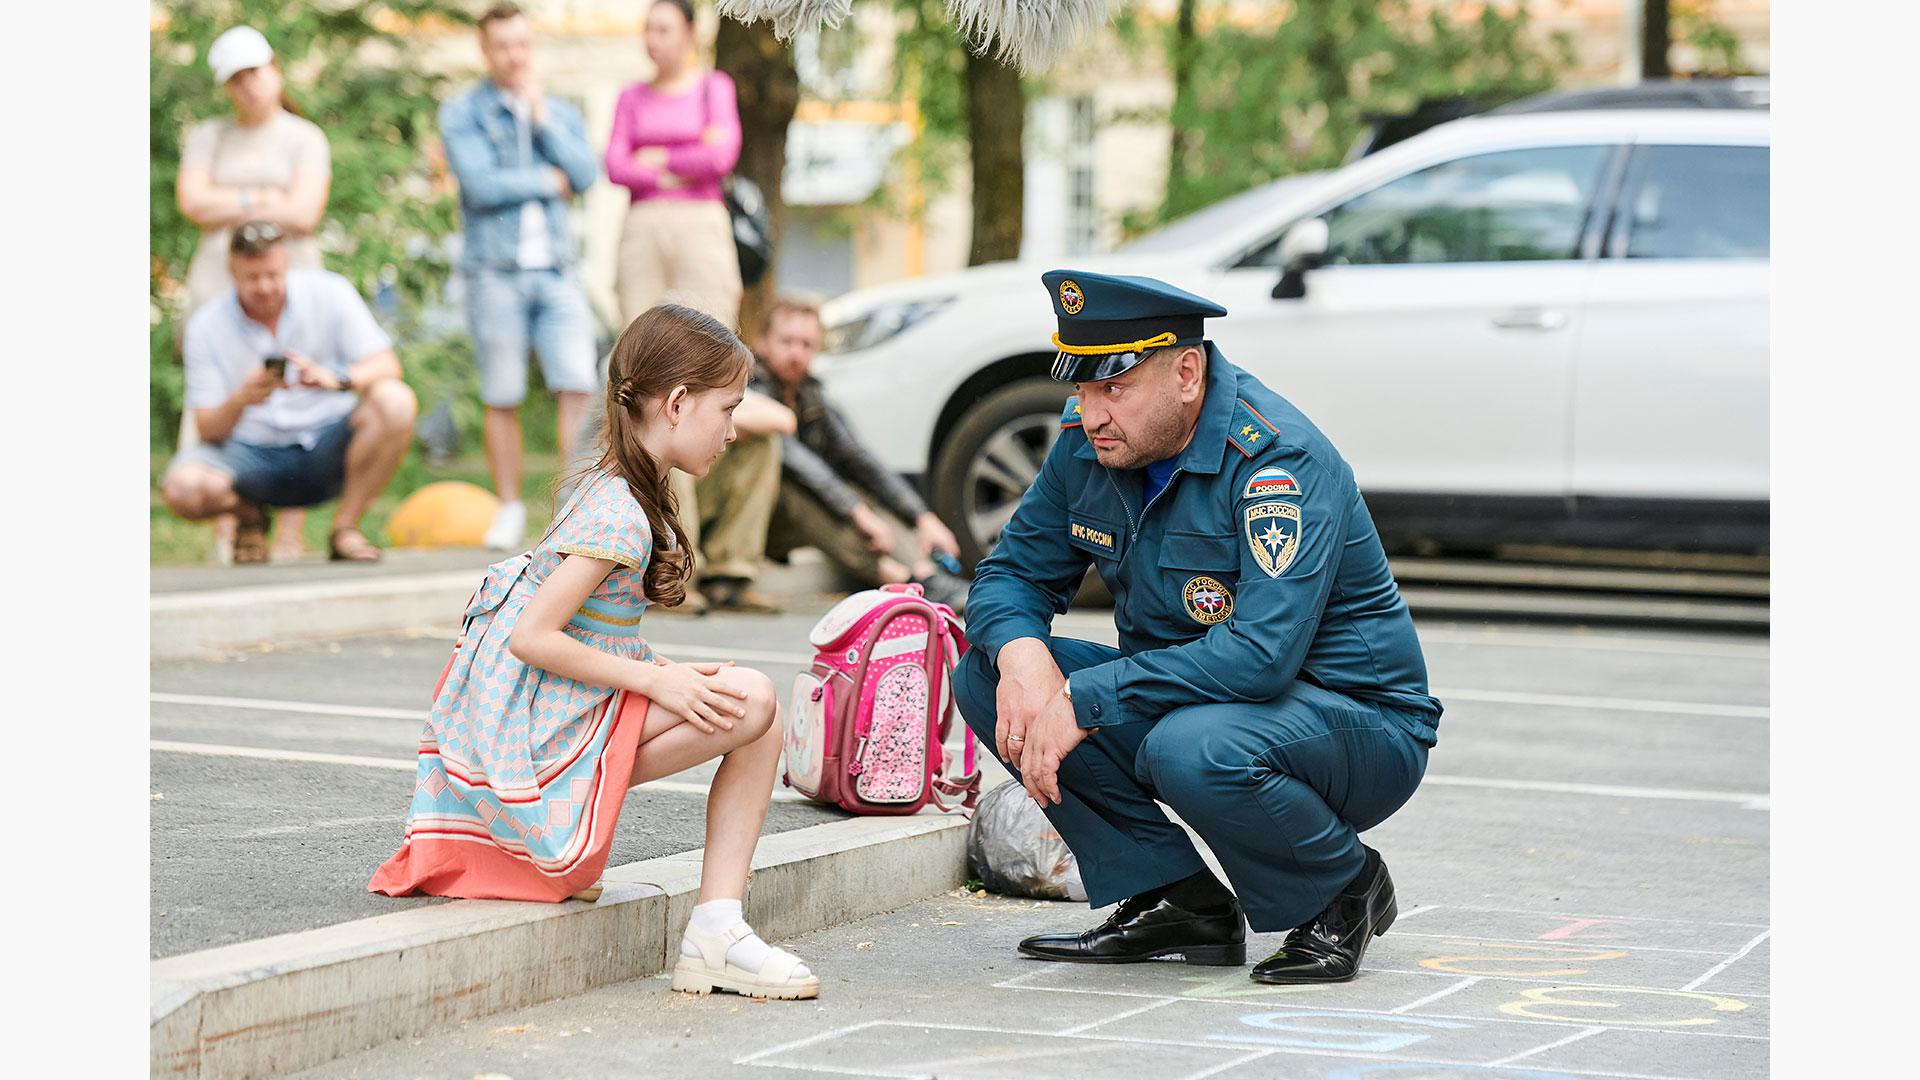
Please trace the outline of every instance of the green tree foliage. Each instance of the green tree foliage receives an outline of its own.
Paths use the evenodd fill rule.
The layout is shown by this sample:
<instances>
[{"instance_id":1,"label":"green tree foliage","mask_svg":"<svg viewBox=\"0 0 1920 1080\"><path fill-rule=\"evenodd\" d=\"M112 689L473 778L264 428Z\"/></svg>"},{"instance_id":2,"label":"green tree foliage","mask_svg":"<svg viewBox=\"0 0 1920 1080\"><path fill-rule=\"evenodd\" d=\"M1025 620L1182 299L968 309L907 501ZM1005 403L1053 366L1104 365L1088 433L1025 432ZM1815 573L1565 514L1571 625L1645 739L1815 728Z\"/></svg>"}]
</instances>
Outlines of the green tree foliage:
<instances>
[{"instance_id":1,"label":"green tree foliage","mask_svg":"<svg viewBox=\"0 0 1920 1080\"><path fill-rule=\"evenodd\" d=\"M437 295L449 272L439 240L457 229L457 208L450 189L433 185L437 103L451 90L444 78L419 68L408 49L407 28L435 21L470 24L465 6L450 0L309 0L172 0L150 41L151 374L155 444L168 446L179 417L182 381L174 350L181 286L200 231L179 212L174 192L182 140L188 127L204 118L232 114L206 63L206 48L225 29L246 23L261 31L274 46L289 96L299 111L326 131L332 155L332 188L320 241L326 267L347 276L369 297L384 280L396 291L403 331L427 298ZM446 340L410 350L402 356L425 406L432 407L436 381L459 380L468 366L457 361L465 343Z\"/></svg>"},{"instance_id":2,"label":"green tree foliage","mask_svg":"<svg viewBox=\"0 0 1920 1080\"><path fill-rule=\"evenodd\" d=\"M1493 104L1551 88L1557 70L1573 63L1570 41L1559 35L1542 47L1531 34L1524 1L1504 12L1489 3L1474 20L1455 20L1441 4L1420 18L1406 0L1293 0L1264 23L1234 25L1221 16L1226 5L1214 0L1198 0L1195 37L1183 41L1177 24L1167 30L1167 57L1192 65L1170 111L1181 153L1170 165L1167 195L1158 215L1128 223L1137 229L1179 216L1272 178L1338 165L1372 114L1409 112L1424 99L1461 95Z\"/></svg>"},{"instance_id":3,"label":"green tree foliage","mask_svg":"<svg viewBox=\"0 0 1920 1080\"><path fill-rule=\"evenodd\" d=\"M1691 75L1695 77L1731 77L1757 74L1756 70L1744 60L1740 39L1732 29L1712 17L1709 4L1701 0L1684 3L1674 3L1671 12L1671 26L1675 40L1692 47L1697 52L1697 59Z\"/></svg>"}]
</instances>

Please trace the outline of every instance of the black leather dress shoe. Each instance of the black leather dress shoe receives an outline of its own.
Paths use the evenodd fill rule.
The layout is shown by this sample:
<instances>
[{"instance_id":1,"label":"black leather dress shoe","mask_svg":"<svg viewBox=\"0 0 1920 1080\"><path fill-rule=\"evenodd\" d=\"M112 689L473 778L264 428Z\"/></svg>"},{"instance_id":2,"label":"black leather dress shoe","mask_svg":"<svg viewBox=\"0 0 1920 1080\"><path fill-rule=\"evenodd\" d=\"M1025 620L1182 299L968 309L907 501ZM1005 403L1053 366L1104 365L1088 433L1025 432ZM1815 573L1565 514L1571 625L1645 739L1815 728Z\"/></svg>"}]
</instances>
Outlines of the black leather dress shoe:
<instances>
[{"instance_id":1,"label":"black leather dress shoe","mask_svg":"<svg viewBox=\"0 0 1920 1080\"><path fill-rule=\"evenodd\" d=\"M1131 963L1178 955L1189 965L1236 966L1245 963L1246 923L1237 899L1203 911L1192 911L1151 893L1125 900L1101 925L1079 934L1048 934L1025 938L1018 947L1021 954L1045 960L1087 963Z\"/></svg>"},{"instance_id":2,"label":"black leather dress shoe","mask_svg":"<svg viewBox=\"0 0 1920 1080\"><path fill-rule=\"evenodd\" d=\"M1381 856L1369 846L1363 871L1311 922L1290 932L1281 948L1254 968L1250 977L1257 982L1275 984L1305 984L1349 981L1357 975L1364 952L1373 937L1384 934L1398 915L1393 883Z\"/></svg>"}]
</instances>

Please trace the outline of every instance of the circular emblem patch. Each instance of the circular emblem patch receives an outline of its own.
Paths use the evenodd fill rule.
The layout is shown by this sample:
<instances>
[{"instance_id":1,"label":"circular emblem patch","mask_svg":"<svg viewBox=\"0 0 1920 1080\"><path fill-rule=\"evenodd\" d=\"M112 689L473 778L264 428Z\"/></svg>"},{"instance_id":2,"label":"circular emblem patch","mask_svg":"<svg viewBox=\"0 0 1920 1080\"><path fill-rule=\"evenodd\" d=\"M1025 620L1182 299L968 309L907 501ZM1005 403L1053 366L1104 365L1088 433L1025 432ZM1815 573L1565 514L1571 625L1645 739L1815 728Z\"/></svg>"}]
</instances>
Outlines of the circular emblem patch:
<instances>
[{"instance_id":1,"label":"circular emblem patch","mask_svg":"<svg viewBox=\"0 0 1920 1080\"><path fill-rule=\"evenodd\" d=\"M1063 311L1069 315L1076 315L1084 308L1084 295L1078 285L1070 279L1062 281L1059 287L1059 297Z\"/></svg>"},{"instance_id":2,"label":"circular emblem patch","mask_svg":"<svg viewBox=\"0 0 1920 1080\"><path fill-rule=\"evenodd\" d=\"M1184 589L1184 600L1186 608L1191 616L1201 624L1212 625L1224 621L1232 614L1233 604L1232 595L1223 584L1210 576L1198 576L1189 580Z\"/></svg>"}]
</instances>

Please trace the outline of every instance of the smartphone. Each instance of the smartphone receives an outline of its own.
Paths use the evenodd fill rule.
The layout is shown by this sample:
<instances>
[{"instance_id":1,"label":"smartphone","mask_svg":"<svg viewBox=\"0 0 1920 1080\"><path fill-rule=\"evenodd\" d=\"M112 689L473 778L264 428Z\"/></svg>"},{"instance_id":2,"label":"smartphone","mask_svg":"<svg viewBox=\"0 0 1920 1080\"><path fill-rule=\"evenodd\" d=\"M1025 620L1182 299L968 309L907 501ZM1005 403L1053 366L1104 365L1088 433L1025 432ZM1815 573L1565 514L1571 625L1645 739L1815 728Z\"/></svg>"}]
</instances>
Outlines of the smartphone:
<instances>
[{"instance_id":1,"label":"smartphone","mask_svg":"<svg viewBox=\"0 0 1920 1080\"><path fill-rule=\"evenodd\" d=\"M275 377L284 379L287 363L287 358L281 354L264 358L264 365Z\"/></svg>"}]
</instances>

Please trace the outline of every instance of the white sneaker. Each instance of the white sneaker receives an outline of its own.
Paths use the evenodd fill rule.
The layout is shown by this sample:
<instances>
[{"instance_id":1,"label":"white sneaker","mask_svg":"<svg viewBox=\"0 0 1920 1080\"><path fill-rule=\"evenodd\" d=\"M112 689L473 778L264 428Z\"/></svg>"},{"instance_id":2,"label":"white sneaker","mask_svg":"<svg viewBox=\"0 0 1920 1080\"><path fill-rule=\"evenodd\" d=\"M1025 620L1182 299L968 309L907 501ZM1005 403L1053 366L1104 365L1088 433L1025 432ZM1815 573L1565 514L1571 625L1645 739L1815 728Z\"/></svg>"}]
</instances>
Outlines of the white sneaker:
<instances>
[{"instance_id":1,"label":"white sneaker","mask_svg":"<svg viewBox=\"0 0 1920 1080\"><path fill-rule=\"evenodd\" d=\"M527 524L527 511L523 502L517 500L502 503L487 531L483 540L484 546L490 549L517 552L524 547Z\"/></svg>"}]
</instances>

